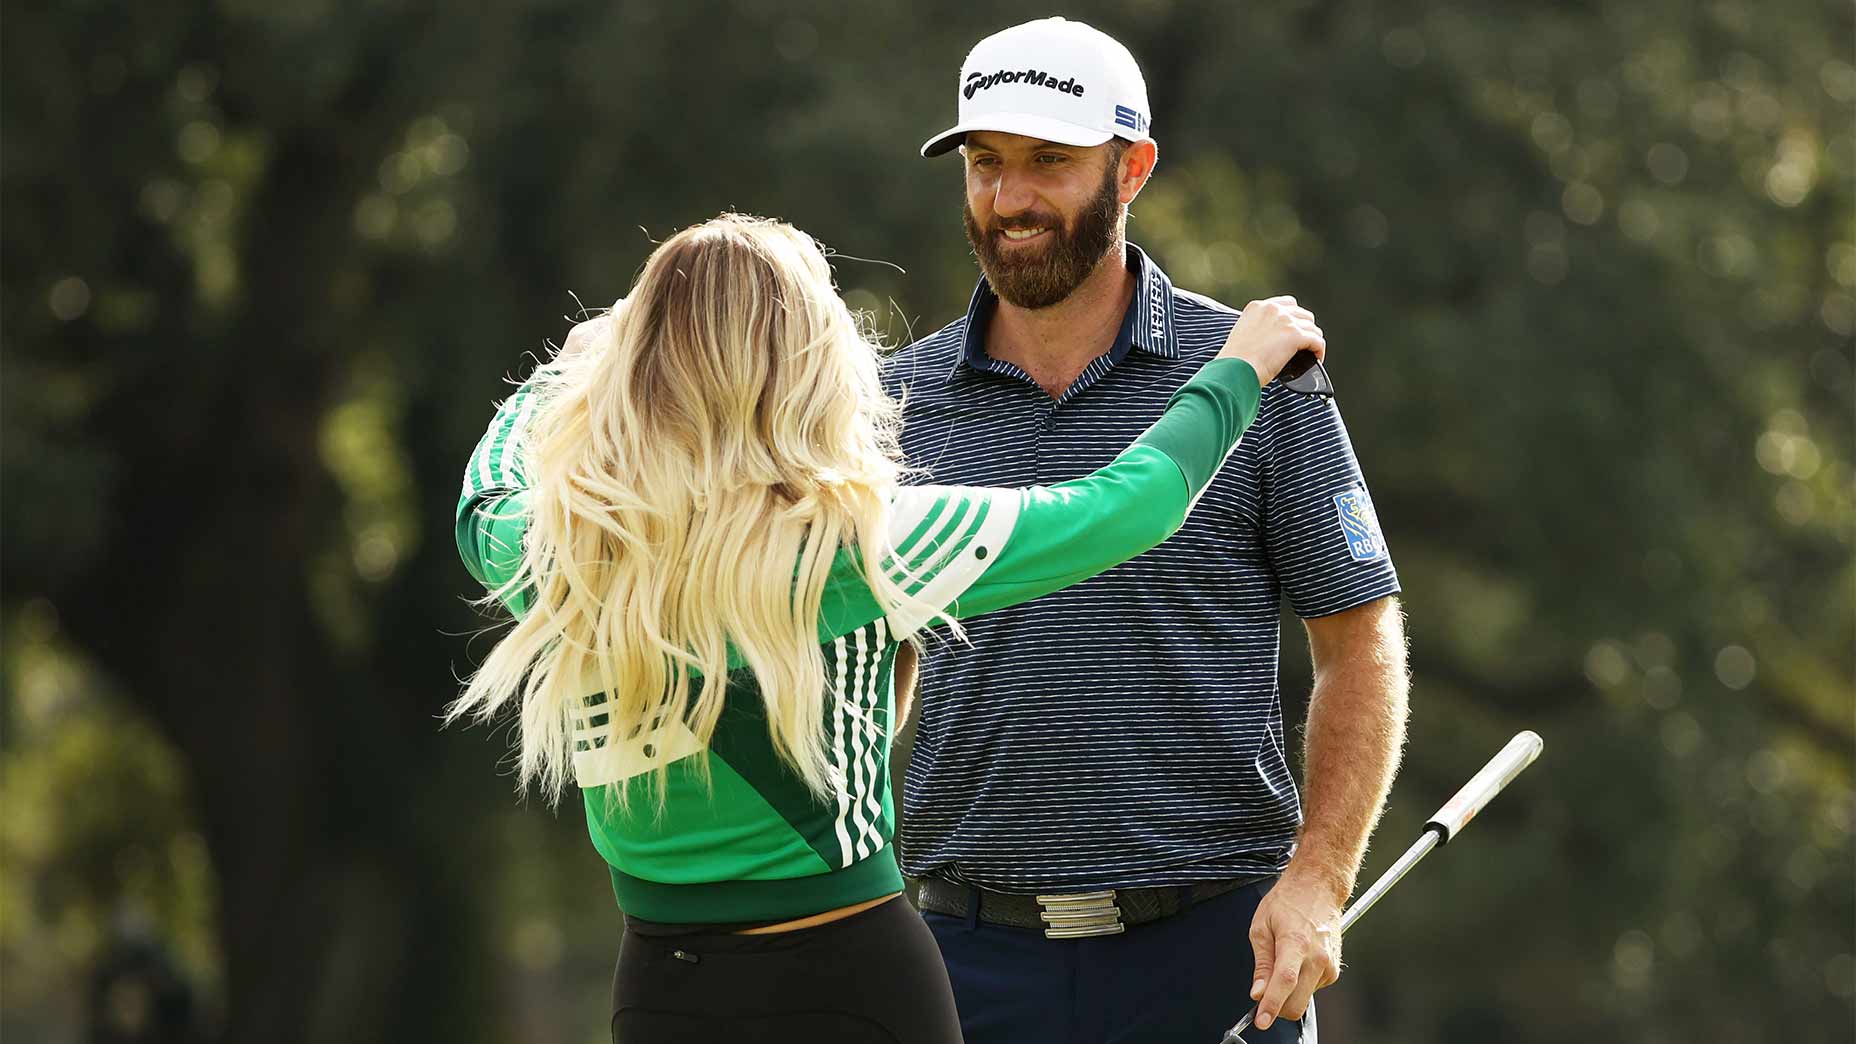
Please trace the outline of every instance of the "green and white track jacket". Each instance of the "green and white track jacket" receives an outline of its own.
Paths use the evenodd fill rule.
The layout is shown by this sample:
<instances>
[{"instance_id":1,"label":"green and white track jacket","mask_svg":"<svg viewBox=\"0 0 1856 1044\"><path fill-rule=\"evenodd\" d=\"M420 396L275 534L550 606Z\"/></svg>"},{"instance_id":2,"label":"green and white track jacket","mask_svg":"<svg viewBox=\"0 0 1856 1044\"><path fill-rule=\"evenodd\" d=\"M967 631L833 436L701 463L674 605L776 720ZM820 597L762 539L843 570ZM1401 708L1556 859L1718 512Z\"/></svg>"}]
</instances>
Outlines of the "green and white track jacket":
<instances>
[{"instance_id":1,"label":"green and white track jacket","mask_svg":"<svg viewBox=\"0 0 1856 1044\"><path fill-rule=\"evenodd\" d=\"M835 792L822 801L777 757L770 742L757 682L745 668L731 673L725 708L708 746L709 781L695 771L702 747L687 729L670 742L621 735L601 709L605 695L589 693L577 727L575 765L593 844L609 865L620 908L646 920L674 923L768 922L805 916L893 893L903 886L893 853L894 812L889 784L889 753L895 705L892 676L898 644L927 623L925 619L883 612L862 576L856 548L843 548L834 562L817 627L832 690L826 722ZM1254 370L1240 359L1210 362L1177 392L1154 425L1108 465L1083 478L1043 488L907 487L894 493L891 575L903 579L895 560L908 563L916 596L960 619L1012 606L1086 580L1158 544L1174 533L1256 414L1260 395ZM488 589L502 588L517 572L526 524L527 472L522 433L535 401L526 385L504 402L470 460L456 514L456 540L467 569ZM662 764L670 766L662 814L645 777ZM607 799L607 786L635 786L627 814ZM528 591L507 598L512 613L525 613Z\"/></svg>"}]
</instances>

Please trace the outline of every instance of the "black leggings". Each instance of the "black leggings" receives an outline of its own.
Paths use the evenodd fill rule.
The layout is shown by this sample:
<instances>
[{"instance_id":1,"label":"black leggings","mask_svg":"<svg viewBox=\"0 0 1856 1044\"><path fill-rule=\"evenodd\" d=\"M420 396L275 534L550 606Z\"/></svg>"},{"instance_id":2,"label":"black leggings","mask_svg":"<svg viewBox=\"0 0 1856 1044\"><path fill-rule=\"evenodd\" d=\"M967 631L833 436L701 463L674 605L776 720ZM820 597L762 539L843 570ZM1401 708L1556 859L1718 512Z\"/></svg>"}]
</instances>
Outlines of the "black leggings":
<instances>
[{"instance_id":1,"label":"black leggings","mask_svg":"<svg viewBox=\"0 0 1856 1044\"><path fill-rule=\"evenodd\" d=\"M836 922L791 932L753 935L714 933L668 936L628 934L623 939L613 987L612 1037L616 1044L959 1044L962 1040L951 987L935 938L905 897L898 898Z\"/></svg>"}]
</instances>

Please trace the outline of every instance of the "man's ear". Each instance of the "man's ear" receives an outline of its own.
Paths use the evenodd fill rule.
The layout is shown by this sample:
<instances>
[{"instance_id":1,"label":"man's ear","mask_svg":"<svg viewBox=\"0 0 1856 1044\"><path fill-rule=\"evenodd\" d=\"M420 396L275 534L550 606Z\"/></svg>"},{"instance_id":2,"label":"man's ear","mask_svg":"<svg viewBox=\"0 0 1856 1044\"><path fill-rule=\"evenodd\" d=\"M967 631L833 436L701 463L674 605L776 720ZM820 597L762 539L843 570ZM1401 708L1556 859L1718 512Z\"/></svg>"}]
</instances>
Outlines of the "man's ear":
<instances>
[{"instance_id":1,"label":"man's ear","mask_svg":"<svg viewBox=\"0 0 1856 1044\"><path fill-rule=\"evenodd\" d=\"M1129 144L1122 154L1118 176L1119 199L1122 204L1129 204L1136 198L1149 179L1157 162L1157 145L1151 138Z\"/></svg>"}]
</instances>

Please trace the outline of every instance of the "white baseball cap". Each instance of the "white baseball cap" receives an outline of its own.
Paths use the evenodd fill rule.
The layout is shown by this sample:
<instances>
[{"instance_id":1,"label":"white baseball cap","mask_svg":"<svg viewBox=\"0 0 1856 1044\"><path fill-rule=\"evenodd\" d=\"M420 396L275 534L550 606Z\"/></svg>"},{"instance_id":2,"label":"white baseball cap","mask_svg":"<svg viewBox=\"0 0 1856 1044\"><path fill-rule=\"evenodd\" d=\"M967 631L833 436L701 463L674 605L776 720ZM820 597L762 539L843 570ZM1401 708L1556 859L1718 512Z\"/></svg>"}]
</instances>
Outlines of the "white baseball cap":
<instances>
[{"instance_id":1,"label":"white baseball cap","mask_svg":"<svg viewBox=\"0 0 1856 1044\"><path fill-rule=\"evenodd\" d=\"M1018 134L1067 145L1092 148L1118 136L1134 142L1147 138L1151 117L1143 75L1130 52L1114 39L1085 23L1052 17L1012 26L980 41L966 57L960 72L958 123L921 146L923 157L938 156L959 146L968 132L985 130Z\"/></svg>"}]
</instances>

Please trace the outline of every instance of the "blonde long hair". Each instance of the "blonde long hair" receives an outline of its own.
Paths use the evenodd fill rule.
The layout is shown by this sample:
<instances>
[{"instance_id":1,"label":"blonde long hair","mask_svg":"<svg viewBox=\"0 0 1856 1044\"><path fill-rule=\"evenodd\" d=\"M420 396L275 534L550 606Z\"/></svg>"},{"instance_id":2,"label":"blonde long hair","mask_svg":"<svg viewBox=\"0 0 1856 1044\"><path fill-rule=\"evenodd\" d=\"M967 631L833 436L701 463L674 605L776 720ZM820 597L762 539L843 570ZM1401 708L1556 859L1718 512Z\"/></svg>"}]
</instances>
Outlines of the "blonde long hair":
<instances>
[{"instance_id":1,"label":"blonde long hair","mask_svg":"<svg viewBox=\"0 0 1856 1044\"><path fill-rule=\"evenodd\" d=\"M835 554L856 546L870 587L886 610L917 605L882 567L889 554L889 495L901 477L898 406L882 389L876 347L838 295L824 254L814 240L782 222L725 213L660 244L594 345L558 353L530 379L538 404L521 439L531 483L528 526L519 573L504 591L529 589L533 606L494 647L446 716L491 716L520 696L519 786L535 780L553 803L570 777L574 719L596 680L618 736L661 733L681 723L706 747L723 708L726 684L701 684L692 705L692 677L727 679L730 651L757 678L774 749L821 797L830 791L824 724L830 694L816 623ZM623 804L629 787L610 787Z\"/></svg>"}]
</instances>

